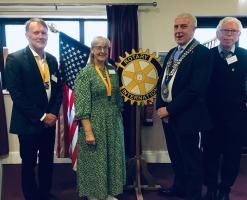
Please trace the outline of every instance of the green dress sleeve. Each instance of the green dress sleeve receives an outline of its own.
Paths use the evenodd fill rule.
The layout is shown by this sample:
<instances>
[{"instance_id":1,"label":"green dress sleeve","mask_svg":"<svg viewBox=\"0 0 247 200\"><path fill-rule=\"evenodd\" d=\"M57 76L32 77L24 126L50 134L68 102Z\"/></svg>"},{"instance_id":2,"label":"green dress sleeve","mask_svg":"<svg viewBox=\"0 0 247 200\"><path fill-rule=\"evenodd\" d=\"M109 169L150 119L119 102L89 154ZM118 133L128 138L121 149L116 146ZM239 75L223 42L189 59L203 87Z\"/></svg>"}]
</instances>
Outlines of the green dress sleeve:
<instances>
[{"instance_id":1,"label":"green dress sleeve","mask_svg":"<svg viewBox=\"0 0 247 200\"><path fill-rule=\"evenodd\" d=\"M91 113L91 89L90 85L91 85L90 81L90 77L87 69L89 68L87 67L85 67L79 74L75 81L74 98L75 113L76 115L77 120L88 119L90 119Z\"/></svg>"}]
</instances>

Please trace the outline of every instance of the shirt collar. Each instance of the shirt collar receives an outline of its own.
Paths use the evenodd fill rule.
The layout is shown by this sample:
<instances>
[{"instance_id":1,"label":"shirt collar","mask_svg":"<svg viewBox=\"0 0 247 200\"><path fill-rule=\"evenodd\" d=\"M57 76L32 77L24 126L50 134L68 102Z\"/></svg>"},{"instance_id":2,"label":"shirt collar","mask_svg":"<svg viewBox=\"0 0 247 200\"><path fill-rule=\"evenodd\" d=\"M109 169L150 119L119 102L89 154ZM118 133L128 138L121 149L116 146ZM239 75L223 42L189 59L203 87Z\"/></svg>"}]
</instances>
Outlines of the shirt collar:
<instances>
[{"instance_id":1,"label":"shirt collar","mask_svg":"<svg viewBox=\"0 0 247 200\"><path fill-rule=\"evenodd\" d=\"M46 60L46 53L44 51L44 58L42 59L31 47L30 45L29 47L34 57L37 57L43 60Z\"/></svg>"},{"instance_id":2,"label":"shirt collar","mask_svg":"<svg viewBox=\"0 0 247 200\"><path fill-rule=\"evenodd\" d=\"M183 49L183 50L187 48L188 45L192 42L193 38L189 41L189 42L182 46L178 45L178 49L179 47Z\"/></svg>"},{"instance_id":3,"label":"shirt collar","mask_svg":"<svg viewBox=\"0 0 247 200\"><path fill-rule=\"evenodd\" d=\"M234 54L235 50L235 44L234 44L230 51L230 52ZM223 50L224 51L220 45L218 45L218 50L220 54Z\"/></svg>"}]
</instances>

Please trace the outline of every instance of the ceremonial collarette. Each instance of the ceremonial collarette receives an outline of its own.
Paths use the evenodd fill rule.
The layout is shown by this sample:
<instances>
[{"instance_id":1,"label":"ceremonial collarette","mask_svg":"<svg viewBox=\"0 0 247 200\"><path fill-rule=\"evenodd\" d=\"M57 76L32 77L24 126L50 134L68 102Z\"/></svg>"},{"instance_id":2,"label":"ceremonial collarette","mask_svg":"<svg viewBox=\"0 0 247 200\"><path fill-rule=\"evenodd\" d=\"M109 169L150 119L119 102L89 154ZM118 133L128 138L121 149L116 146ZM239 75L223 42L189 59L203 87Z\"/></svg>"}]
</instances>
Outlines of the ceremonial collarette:
<instances>
[{"instance_id":1,"label":"ceremonial collarette","mask_svg":"<svg viewBox=\"0 0 247 200\"><path fill-rule=\"evenodd\" d=\"M166 67L164 79L162 84L164 85L163 88L163 96L166 100L169 94L168 84L171 79L175 73L177 71L178 67L185 57L192 52L192 51L199 43L196 39L192 44L187 50L183 51L180 57L174 62L174 55L177 50L177 48L175 49L174 50L170 56L166 65Z\"/></svg>"}]
</instances>

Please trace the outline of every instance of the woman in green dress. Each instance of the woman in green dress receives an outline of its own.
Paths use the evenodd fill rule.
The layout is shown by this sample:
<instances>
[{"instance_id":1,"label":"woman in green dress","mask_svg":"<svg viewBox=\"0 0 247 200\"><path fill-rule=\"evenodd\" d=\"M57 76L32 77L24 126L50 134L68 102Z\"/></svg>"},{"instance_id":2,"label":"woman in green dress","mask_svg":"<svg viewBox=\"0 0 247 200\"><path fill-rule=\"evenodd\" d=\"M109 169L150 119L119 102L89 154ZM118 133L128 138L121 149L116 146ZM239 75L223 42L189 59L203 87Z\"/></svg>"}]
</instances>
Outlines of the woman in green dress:
<instances>
[{"instance_id":1,"label":"woman in green dress","mask_svg":"<svg viewBox=\"0 0 247 200\"><path fill-rule=\"evenodd\" d=\"M85 196L90 200L116 200L115 196L122 193L126 178L125 163L124 140L122 118L121 114L122 108L122 99L120 93L118 76L114 68L107 63L108 53L110 41L106 38L100 36L93 39L91 46L90 62L79 74L75 83L75 98L74 100L76 116L80 124L78 139L77 177L77 187L80 197Z\"/></svg>"}]
</instances>

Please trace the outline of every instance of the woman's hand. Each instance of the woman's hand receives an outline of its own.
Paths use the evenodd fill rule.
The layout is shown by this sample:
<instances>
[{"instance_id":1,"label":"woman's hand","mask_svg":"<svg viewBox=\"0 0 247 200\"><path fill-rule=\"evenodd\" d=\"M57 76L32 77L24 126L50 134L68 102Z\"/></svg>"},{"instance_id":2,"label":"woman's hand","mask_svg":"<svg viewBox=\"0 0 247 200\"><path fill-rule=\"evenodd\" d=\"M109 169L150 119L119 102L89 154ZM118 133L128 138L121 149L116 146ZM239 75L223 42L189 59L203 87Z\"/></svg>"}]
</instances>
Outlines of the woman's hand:
<instances>
[{"instance_id":1,"label":"woman's hand","mask_svg":"<svg viewBox=\"0 0 247 200\"><path fill-rule=\"evenodd\" d=\"M95 137L93 133L94 132L88 131L90 132L85 132L85 139L87 144L90 144L95 145L96 143Z\"/></svg>"},{"instance_id":2,"label":"woman's hand","mask_svg":"<svg viewBox=\"0 0 247 200\"><path fill-rule=\"evenodd\" d=\"M96 143L95 137L92 130L91 124L89 120L90 119L85 119L81 120L81 123L83 127L85 135L85 139L87 144L95 145Z\"/></svg>"}]
</instances>

